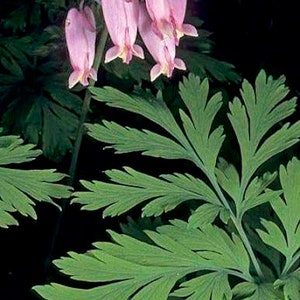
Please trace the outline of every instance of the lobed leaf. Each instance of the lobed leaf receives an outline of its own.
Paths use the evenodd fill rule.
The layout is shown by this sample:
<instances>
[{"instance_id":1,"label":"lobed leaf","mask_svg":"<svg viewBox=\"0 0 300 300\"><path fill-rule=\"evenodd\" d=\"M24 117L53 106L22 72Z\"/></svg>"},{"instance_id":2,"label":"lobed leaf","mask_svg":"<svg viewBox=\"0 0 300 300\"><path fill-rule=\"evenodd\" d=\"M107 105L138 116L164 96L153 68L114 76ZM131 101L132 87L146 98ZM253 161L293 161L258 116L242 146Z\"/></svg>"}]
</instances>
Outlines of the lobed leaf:
<instances>
[{"instance_id":1,"label":"lobed leaf","mask_svg":"<svg viewBox=\"0 0 300 300\"><path fill-rule=\"evenodd\" d=\"M243 282L241 283L236 285L233 290L233 294L240 297L237 299L248 300L260 300L264 299L273 300L278 300L283 299L282 297L282 293L274 288L272 284L269 283L257 284L249 282Z\"/></svg>"},{"instance_id":2,"label":"lobed leaf","mask_svg":"<svg viewBox=\"0 0 300 300\"><path fill-rule=\"evenodd\" d=\"M265 72L261 71L257 77L254 89L245 79L242 85L241 95L243 100L243 105L241 100L236 97L230 105L230 113L228 116L238 140L241 152L243 176L242 181L248 182L251 177L260 165L273 156L279 153L293 145L299 140L300 132L299 124L297 123L291 126L287 124L277 131L267 139L263 140L267 132L274 126L292 114L295 110L296 102L295 98L284 100L289 91L285 84L285 79L283 76L275 80L271 76L267 77Z\"/></svg>"},{"instance_id":3,"label":"lobed leaf","mask_svg":"<svg viewBox=\"0 0 300 300\"><path fill-rule=\"evenodd\" d=\"M272 221L262 220L262 224L266 231L257 229L257 231L262 240L268 245L274 248L285 256L286 260L284 270L285 274L299 258L298 252L300 248L300 233L299 226L300 218L299 214L300 204L300 188L298 183L300 179L300 161L295 158L289 162L286 168L282 166L280 168L280 180L283 192L283 199L278 196L271 203L272 207L279 219L283 228L274 222Z\"/></svg>"},{"instance_id":4,"label":"lobed leaf","mask_svg":"<svg viewBox=\"0 0 300 300\"><path fill-rule=\"evenodd\" d=\"M183 298L189 300L221 300L219 299L226 300L232 300L232 293L231 288L228 281L228 274L225 272L212 272L192 279L181 284L179 289L173 292L172 295Z\"/></svg>"},{"instance_id":5,"label":"lobed leaf","mask_svg":"<svg viewBox=\"0 0 300 300\"><path fill-rule=\"evenodd\" d=\"M63 174L55 172L55 170L21 170L4 167L0 167L0 227L6 228L11 225L17 225L18 223L12 213L16 211L25 216L29 216L36 219L36 214L34 210L35 201L49 202L54 204L53 199L67 198L71 195L70 187L57 183L65 177ZM41 152L38 150L33 149L34 145L22 145L23 141L19 137L13 136L0 136L0 165L26 162L35 159Z\"/></svg>"},{"instance_id":6,"label":"lobed leaf","mask_svg":"<svg viewBox=\"0 0 300 300\"><path fill-rule=\"evenodd\" d=\"M166 159L189 159L188 154L184 148L173 140L164 136L155 133L148 130L140 130L122 126L114 122L103 121L103 125L95 124L87 124L88 134L96 140L110 144L117 152L115 153L126 153L130 152L141 151L143 155L165 158Z\"/></svg>"},{"instance_id":7,"label":"lobed leaf","mask_svg":"<svg viewBox=\"0 0 300 300\"><path fill-rule=\"evenodd\" d=\"M74 193L75 197L72 202L82 204L84 209L94 210L106 207L103 213L104 216L112 216L119 215L127 211L133 207L147 201L151 200L143 209L143 216L157 216L174 208L185 201L192 200L201 200L220 205L218 198L212 189L202 181L188 174L177 174L161 175L161 178L156 178L134 170L126 166L123 171L117 170L105 171L113 183L109 183L97 181L90 182L82 181L83 186L89 190L88 192L78 192Z\"/></svg>"},{"instance_id":8,"label":"lobed leaf","mask_svg":"<svg viewBox=\"0 0 300 300\"><path fill-rule=\"evenodd\" d=\"M214 285L204 295L212 294L214 298L224 294L229 297L231 293L227 282L222 282L221 288L215 283L220 282L221 278L226 278L228 273L243 276L243 270L232 271L230 266L228 270L219 271L219 258L215 262L216 255L215 251L207 247L208 235L219 235L217 228L211 227L208 233L196 229L189 231L186 226L181 229L192 235L197 234L194 239L200 248L193 250L189 244L185 244L172 237L168 232L169 228L163 227L165 232L144 231L152 241L151 245L128 236L110 232L113 242L98 242L94 244L95 248L84 254L69 252L69 256L55 261L55 265L65 274L78 281L83 281L102 285L87 289L76 289L53 283L45 286L37 286L33 289L45 299L63 299L67 296L73 299L96 299L103 298L110 299L116 295L126 299L140 300L145 299L152 300L156 299L165 300L172 294L172 290L177 282L186 275L198 271L207 271L211 273L196 275L195 280L187 281L177 293L193 294L198 295L204 291L205 286L199 289L198 282L208 285L213 281ZM226 245L235 249L237 240L233 241L228 236L228 240L222 240ZM223 266L228 264L224 261ZM175 227L173 224L168 227Z\"/></svg>"}]
</instances>

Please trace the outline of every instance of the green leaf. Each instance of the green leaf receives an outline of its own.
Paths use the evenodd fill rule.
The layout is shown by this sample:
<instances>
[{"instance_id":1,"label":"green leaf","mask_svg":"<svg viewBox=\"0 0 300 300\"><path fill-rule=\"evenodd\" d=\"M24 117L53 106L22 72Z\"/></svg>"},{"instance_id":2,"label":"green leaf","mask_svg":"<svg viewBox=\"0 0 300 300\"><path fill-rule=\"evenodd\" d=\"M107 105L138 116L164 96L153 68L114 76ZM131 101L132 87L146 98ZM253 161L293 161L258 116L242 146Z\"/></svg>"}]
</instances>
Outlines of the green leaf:
<instances>
[{"instance_id":1,"label":"green leaf","mask_svg":"<svg viewBox=\"0 0 300 300\"><path fill-rule=\"evenodd\" d=\"M217 272L212 275L200 274L196 276L200 278L204 275L202 282L208 284L220 280L216 275L221 271L220 267L228 268L228 270L222 270L225 279L226 274L233 274L237 276L243 276L243 271L234 263L240 258L231 259L227 261L225 253L216 253L216 250L211 248L214 241L210 242L211 237L218 238L222 237L220 242L232 249L235 254L242 254L240 250L241 245L236 237L232 241L223 230L220 237L220 230L211 226L208 231L188 230L186 226L180 229L193 236L198 248L192 249L191 244L185 244L171 237L169 228L161 227L167 233L150 231L144 231L153 243L149 244L130 237L112 232L110 234L114 242L98 242L94 244L95 249L91 250L85 254L80 254L69 252L69 256L53 261L62 273L69 276L74 280L88 282L102 285L87 289L76 289L56 284L34 287L35 291L45 299L82 299L113 299L117 294L121 299L144 300L166 300L171 293L176 283L188 274L203 271ZM229 295L228 283L222 281L222 290L216 284L210 289L211 293L215 298L222 294ZM187 281L188 294L198 293L198 287L192 281ZM244 267L249 261L243 254L240 261L246 258L243 262ZM225 255L225 260L220 259Z\"/></svg>"},{"instance_id":2,"label":"green leaf","mask_svg":"<svg viewBox=\"0 0 300 300\"><path fill-rule=\"evenodd\" d=\"M186 144L186 139L171 112L168 108L163 100L159 98L154 98L151 94L147 93L142 93L130 95L124 93L116 89L109 87L100 88L90 87L89 89L91 92L94 99L99 101L106 102L109 106L124 109L131 112L139 114L147 118L155 123L159 125L168 132L176 139L182 143L183 145Z\"/></svg>"},{"instance_id":3,"label":"green leaf","mask_svg":"<svg viewBox=\"0 0 300 300\"><path fill-rule=\"evenodd\" d=\"M37 217L33 207L36 201L50 202L54 204L53 199L69 198L71 193L70 187L57 183L66 176L53 170L21 170L4 167L5 164L13 164L26 162L34 159L42 152L33 149L34 145L22 145L23 141L18 136L0 136L0 165L3 165L0 168L0 227L6 228L11 225L16 225L19 223L11 213L16 211L25 216L29 216L35 219Z\"/></svg>"},{"instance_id":4,"label":"green leaf","mask_svg":"<svg viewBox=\"0 0 300 300\"><path fill-rule=\"evenodd\" d=\"M103 121L103 125L95 124L87 124L88 134L95 139L99 141L111 144L113 148L117 150L117 153L126 153L130 152L141 151L143 155L165 158L166 159L181 159L183 158L190 159L185 150L182 146L171 139L147 130L140 130L122 126L114 122Z\"/></svg>"},{"instance_id":5,"label":"green leaf","mask_svg":"<svg viewBox=\"0 0 300 300\"><path fill-rule=\"evenodd\" d=\"M288 271L299 258L300 238L300 231L299 226L300 218L299 214L300 206L300 189L299 185L300 177L300 161L295 158L289 162L286 168L282 166L280 168L280 180L283 192L283 200L278 195L270 204L281 222L282 227L272 221L262 220L262 224L266 231L257 229L258 234L265 243L274 248L285 256L286 260L284 268L284 274Z\"/></svg>"},{"instance_id":6,"label":"green leaf","mask_svg":"<svg viewBox=\"0 0 300 300\"><path fill-rule=\"evenodd\" d=\"M185 112L180 111L180 114L185 132L205 168L208 172L213 173L218 155L225 137L223 134L223 128L221 127L212 130L212 124L222 104L222 97L221 93L217 93L210 98L208 96L209 88L208 79L205 80L200 83L200 79L191 73L188 78L184 78L182 83L180 85L180 94L189 112L190 116L189 118Z\"/></svg>"},{"instance_id":7,"label":"green leaf","mask_svg":"<svg viewBox=\"0 0 300 300\"><path fill-rule=\"evenodd\" d=\"M227 185L222 187L232 196L236 206L237 216L241 219L245 212L257 206L270 201L274 198L278 197L281 191L269 191L265 188L275 179L275 175L265 174L264 177L253 179L255 172L268 160L298 142L300 137L300 122L290 125L288 122L278 129L273 126L278 125L295 111L296 103L296 98L285 99L289 91L285 84L285 79L283 76L275 80L271 76L267 77L265 72L261 70L256 79L255 85L253 88L248 81L244 80L241 92L241 99L236 97L229 105L230 111L228 116L239 144L241 155L241 168L240 183L237 187L237 175L232 174L228 176ZM229 191L231 185L234 191ZM220 182L227 182L224 179ZM234 183L230 182L234 179Z\"/></svg>"},{"instance_id":8,"label":"green leaf","mask_svg":"<svg viewBox=\"0 0 300 300\"><path fill-rule=\"evenodd\" d=\"M229 196L233 199L238 199L239 195L240 183L240 178L239 174L234 165L228 163L225 159L219 157L219 161L216 169L215 170L218 181L220 185Z\"/></svg>"},{"instance_id":9,"label":"green leaf","mask_svg":"<svg viewBox=\"0 0 300 300\"><path fill-rule=\"evenodd\" d=\"M151 200L143 209L143 216L157 216L174 208L185 201L192 200L201 200L220 205L218 198L208 185L188 174L178 174L160 175L161 179L150 176L125 166L124 171L116 170L106 171L106 173L114 183L109 183L97 181L90 182L86 181L81 181L84 187L88 189L88 192L78 192L74 193L75 198L72 203L78 203L82 204L84 209L94 210L107 207L102 214L105 216L114 216L119 215L127 211L133 207L147 200Z\"/></svg>"},{"instance_id":10,"label":"green leaf","mask_svg":"<svg viewBox=\"0 0 300 300\"><path fill-rule=\"evenodd\" d=\"M283 296L281 292L275 289L272 284L266 283L265 283L258 285L254 283L248 282L242 282L234 287L233 292L234 296L235 295L240 297L237 299L246 300L283 300Z\"/></svg>"},{"instance_id":11,"label":"green leaf","mask_svg":"<svg viewBox=\"0 0 300 300\"><path fill-rule=\"evenodd\" d=\"M28 162L33 160L42 153L40 150L34 149L35 145L29 144L23 145L23 140L17 136L0 136L0 165Z\"/></svg>"},{"instance_id":12,"label":"green leaf","mask_svg":"<svg viewBox=\"0 0 300 300\"><path fill-rule=\"evenodd\" d=\"M1 63L4 68L15 78L15 81L20 81L24 79L24 75L22 70L21 68L16 61L12 58L9 60L4 57L2 58L1 59Z\"/></svg>"},{"instance_id":13,"label":"green leaf","mask_svg":"<svg viewBox=\"0 0 300 300\"><path fill-rule=\"evenodd\" d=\"M222 206L209 203L205 203L196 209L188 219L189 227L194 228L200 228L208 224L212 224L216 218L225 208Z\"/></svg>"},{"instance_id":14,"label":"green leaf","mask_svg":"<svg viewBox=\"0 0 300 300\"><path fill-rule=\"evenodd\" d=\"M285 84L285 79L283 76L276 80L271 77L267 77L265 72L261 71L257 77L254 89L245 79L242 85L241 96L244 103L236 97L230 105L230 113L228 116L232 125L240 146L242 161L242 168L243 172L241 181L244 188L258 167L270 158L298 142L300 135L300 123L298 122L291 126L287 123L269 137L265 139L265 135L274 126L292 114L295 110L296 102L295 98L284 100L289 91Z\"/></svg>"},{"instance_id":15,"label":"green leaf","mask_svg":"<svg viewBox=\"0 0 300 300\"><path fill-rule=\"evenodd\" d=\"M154 218L143 217L142 219L141 217L136 221L131 218L132 217L127 217L127 223L122 223L121 222L120 227L123 233L134 238L145 242L150 243L152 242L145 232L145 230L155 230L159 225L160 227L163 223L160 217Z\"/></svg>"},{"instance_id":16,"label":"green leaf","mask_svg":"<svg viewBox=\"0 0 300 300\"><path fill-rule=\"evenodd\" d=\"M23 68L30 65L29 57L33 50L33 41L32 37L28 35L20 38L12 37L1 37L0 40L0 55L1 57L5 57L8 59L12 59L14 60Z\"/></svg>"},{"instance_id":17,"label":"green leaf","mask_svg":"<svg viewBox=\"0 0 300 300\"><path fill-rule=\"evenodd\" d=\"M173 239L177 242L188 247L194 251L207 251L200 254L210 261L216 267L223 269L238 270L247 278L252 278L249 274L249 258L247 253L240 238L233 234L231 239L224 230L210 224L208 224L200 229L202 230L190 228L187 223L179 220L172 221L172 225L167 225L157 228L158 232L166 235Z\"/></svg>"},{"instance_id":18,"label":"green leaf","mask_svg":"<svg viewBox=\"0 0 300 300\"><path fill-rule=\"evenodd\" d=\"M189 117L185 112L180 111L180 115L183 123L184 133L163 100L159 97L155 98L148 94L143 93L128 95L110 87L98 88L90 88L91 93L96 100L105 102L110 106L124 109L131 112L137 113L147 118L160 126L172 136L175 140L157 134L146 130L142 131L130 128L123 128L115 123L104 122L104 126L98 127L94 125L87 125L91 131L90 134L100 141L108 142L120 152L141 151L147 155L160 156L166 158L179 158L188 159L192 161L206 173L213 175L218 154L222 145L224 138L222 126L212 130L213 122L222 104L222 95L218 93L209 98L208 93L209 88L207 79L200 83L200 79L194 75L190 74L188 79L184 79L182 84L180 84L180 93L190 115Z\"/></svg>"},{"instance_id":19,"label":"green leaf","mask_svg":"<svg viewBox=\"0 0 300 300\"><path fill-rule=\"evenodd\" d=\"M198 299L205 300L232 300L232 293L231 288L228 281L228 274L224 272L212 272L214 273L209 273L197 278L192 279L181 284L179 289L171 294L178 297L183 297L188 300L200 300Z\"/></svg>"},{"instance_id":20,"label":"green leaf","mask_svg":"<svg viewBox=\"0 0 300 300\"><path fill-rule=\"evenodd\" d=\"M276 280L274 283L274 287L278 289L278 288L282 288L283 290L284 295L285 299L292 300L296 300L300 299L300 269L298 269L292 273L285 276L281 279Z\"/></svg>"},{"instance_id":21,"label":"green leaf","mask_svg":"<svg viewBox=\"0 0 300 300\"><path fill-rule=\"evenodd\" d=\"M281 191L275 191L267 190L266 192L266 188L277 178L277 172L273 173L266 172L268 173L263 174L263 176L259 177L258 176L252 179L246 190L243 203L242 202L243 210L244 212L248 210L266 202L268 202L273 198L281 194Z\"/></svg>"}]
</instances>

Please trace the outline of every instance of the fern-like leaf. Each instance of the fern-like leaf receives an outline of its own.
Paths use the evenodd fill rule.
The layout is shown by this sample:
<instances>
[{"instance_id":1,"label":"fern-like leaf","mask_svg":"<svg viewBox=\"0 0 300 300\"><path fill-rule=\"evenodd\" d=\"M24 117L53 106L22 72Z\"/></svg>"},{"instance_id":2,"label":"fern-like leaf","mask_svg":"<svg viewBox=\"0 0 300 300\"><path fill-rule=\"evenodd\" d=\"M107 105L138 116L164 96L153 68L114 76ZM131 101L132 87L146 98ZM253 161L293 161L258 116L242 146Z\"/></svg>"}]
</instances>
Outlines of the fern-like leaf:
<instances>
[{"instance_id":1,"label":"fern-like leaf","mask_svg":"<svg viewBox=\"0 0 300 300\"><path fill-rule=\"evenodd\" d=\"M298 268L293 272L284 276L280 279L276 280L274 284L275 288L282 288L283 290L284 295L285 299L292 300L296 300L300 299L300 269Z\"/></svg>"},{"instance_id":2,"label":"fern-like leaf","mask_svg":"<svg viewBox=\"0 0 300 300\"><path fill-rule=\"evenodd\" d=\"M65 274L70 275L72 279L94 283L102 283L102 285L91 289L76 289L55 284L40 286L33 288L45 299L86 299L113 299L117 294L124 299L142 300L146 299L150 300L166 300L177 282L186 275L198 271L208 271L210 275L199 275L199 281L202 277L202 284L217 280L218 272L223 271L224 276L230 274L247 278L249 266L249 261L246 251L238 238L233 236L233 241L225 232L213 227L208 227L204 232L196 229L189 231L186 223L179 229L191 238L191 243L185 244L179 241L180 236L175 240L171 234L178 231L176 227L172 232L173 225L159 228L159 233L151 231L144 231L152 241L151 245L130 237L110 232L114 243L100 242L93 244L97 248L84 254L70 252L68 257L57 260L53 263ZM214 285L209 292L214 295L230 294L223 284L224 290L220 291L218 286ZM193 281L187 282L188 294L198 293L198 287ZM212 236L219 240L220 247L216 250L213 246ZM230 248L230 256L228 251Z\"/></svg>"},{"instance_id":3,"label":"fern-like leaf","mask_svg":"<svg viewBox=\"0 0 300 300\"><path fill-rule=\"evenodd\" d=\"M180 289L172 293L172 295L183 298L189 300L221 300L219 299L226 300L232 300L232 291L228 281L228 274L225 272L212 272L185 282L180 285Z\"/></svg>"},{"instance_id":4,"label":"fern-like leaf","mask_svg":"<svg viewBox=\"0 0 300 300\"><path fill-rule=\"evenodd\" d=\"M277 290L273 287L273 285L269 283L257 284L249 282L244 282L235 286L232 293L238 297L237 299L246 300L260 300L264 299L273 300L283 300L282 294Z\"/></svg>"},{"instance_id":5,"label":"fern-like leaf","mask_svg":"<svg viewBox=\"0 0 300 300\"><path fill-rule=\"evenodd\" d=\"M214 177L216 161L224 139L223 130L220 126L212 131L212 124L221 106L222 97L220 92L209 98L209 85L207 80L202 81L194 75L190 75L180 86L180 93L188 112L180 111L184 131L179 125L166 105L160 97L154 98L148 94L140 94L128 95L110 87L90 89L96 100L104 101L111 106L125 109L132 112L140 114L159 125L168 133L169 137L146 130L140 130L122 126L114 122L104 121L102 125L98 124L87 124L88 134L98 140L109 144L120 153L139 151L146 155L170 159L184 159L192 161L210 178ZM132 187L125 186L128 182L120 181L116 185L98 182L91 183L83 182L84 186L93 192L77 192L75 201L85 205L85 208L94 209L110 206L104 211L104 215L117 215L146 200L153 199L143 210L144 216L160 215L164 211L169 211L184 201L192 199L200 199L221 206L221 203L213 190L203 182L189 176L177 175L177 181L187 181L183 191L181 182L180 193L176 187L178 183L171 180L169 184L170 188L166 188L166 183L141 173L135 173L134 182L141 182L140 178L144 178L145 183ZM109 197L107 193L108 188L111 192ZM132 200L128 201L128 192ZM195 191L195 181L198 185ZM161 189L162 182L165 187ZM175 187L174 191L171 186Z\"/></svg>"},{"instance_id":6,"label":"fern-like leaf","mask_svg":"<svg viewBox=\"0 0 300 300\"><path fill-rule=\"evenodd\" d=\"M230 109L228 116L237 138L240 147L242 162L242 172L240 182L239 196L235 198L238 213L242 215L246 210L255 206L255 202L248 207L243 206L242 202L247 188L253 175L262 164L272 157L295 144L299 141L300 133L300 121L292 125L287 123L277 130L274 131L273 127L280 122L289 116L295 111L296 103L296 98L285 100L289 90L285 85L285 79L283 76L276 80L271 77L267 77L265 72L261 71L257 77L254 88L245 80L242 85L241 95L244 102L237 98L229 105ZM270 131L271 135L266 137Z\"/></svg>"},{"instance_id":7,"label":"fern-like leaf","mask_svg":"<svg viewBox=\"0 0 300 300\"><path fill-rule=\"evenodd\" d=\"M284 265L283 274L286 274L295 263L299 260L300 238L300 231L299 226L300 218L299 214L300 206L300 189L299 185L300 177L300 161L295 158L285 167L281 166L280 171L280 180L283 191L283 199L278 196L271 203L271 205L281 222L283 229L273 221L262 220L262 224L266 231L257 229L259 235L265 243L283 254L286 260Z\"/></svg>"},{"instance_id":8,"label":"fern-like leaf","mask_svg":"<svg viewBox=\"0 0 300 300\"><path fill-rule=\"evenodd\" d=\"M161 175L161 179L153 177L126 167L124 171L116 170L107 171L106 173L114 183L109 183L97 181L92 182L82 181L83 186L89 190L89 192L78 192L74 193L75 198L72 202L82 204L84 209L94 210L107 207L102 214L105 216L115 216L123 213L135 206L147 200L152 200L143 209L143 216L156 216L173 209L184 201L191 200L203 200L217 205L221 205L216 195L210 187L202 181L188 174L177 174Z\"/></svg>"},{"instance_id":9,"label":"fern-like leaf","mask_svg":"<svg viewBox=\"0 0 300 300\"><path fill-rule=\"evenodd\" d=\"M138 130L134 128L124 127L114 122L103 121L103 125L97 124L87 124L88 134L95 139L112 145L113 148L116 149L116 153L124 153L140 151L144 155L169 159L181 159L183 158L190 159L183 147L170 138L157 134L148 130ZM132 141L129 144L128 141Z\"/></svg>"},{"instance_id":10,"label":"fern-like leaf","mask_svg":"<svg viewBox=\"0 0 300 300\"><path fill-rule=\"evenodd\" d=\"M11 166L13 164L27 162L35 159L42 152L34 149L34 144L23 145L23 141L18 136L1 136L0 139L0 221L0 227L6 228L11 225L17 225L18 223L12 213L16 211L25 216L29 216L35 219L37 217L33 207L35 201L41 201L54 203L52 199L68 198L71 192L70 187L57 183L66 176L56 172L54 170L23 170L13 169ZM10 168L4 166L9 164Z\"/></svg>"},{"instance_id":11,"label":"fern-like leaf","mask_svg":"<svg viewBox=\"0 0 300 300\"><path fill-rule=\"evenodd\" d=\"M172 136L176 140L173 141L166 137L147 131L141 131L127 128L127 131L114 123L109 124L106 122L104 127L96 127L89 125L89 134L101 141L110 143L116 145L117 151L142 151L148 155L153 153L154 143L157 150L153 154L157 157L157 152L162 151L163 157L167 157L166 149L170 151L168 156L172 158L172 152L182 155L180 158L191 160L205 172L212 173L216 163L216 159L224 139L223 132L221 127L211 131L212 124L221 106L221 94L219 93L209 98L208 95L209 88L207 79L200 83L200 79L192 74L180 84L180 93L190 115L189 117L185 112L181 111L181 117L183 122L184 132L181 128L164 102L160 97L154 98L148 94L140 94L128 95L109 87L101 88L90 88L93 95L96 100L105 102L110 106L124 109L142 115L160 126ZM144 141L149 136L149 143ZM150 141L154 142L150 146ZM146 147L151 147L148 151Z\"/></svg>"}]
</instances>

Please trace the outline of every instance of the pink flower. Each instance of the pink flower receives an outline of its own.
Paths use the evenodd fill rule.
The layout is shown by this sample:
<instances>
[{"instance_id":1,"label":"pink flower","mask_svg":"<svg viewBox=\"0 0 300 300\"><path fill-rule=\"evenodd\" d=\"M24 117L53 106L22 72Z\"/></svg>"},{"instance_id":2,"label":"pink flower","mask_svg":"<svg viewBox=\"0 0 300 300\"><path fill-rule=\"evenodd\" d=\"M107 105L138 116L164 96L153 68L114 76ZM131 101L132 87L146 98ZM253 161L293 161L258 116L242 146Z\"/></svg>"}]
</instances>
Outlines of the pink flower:
<instances>
[{"instance_id":1,"label":"pink flower","mask_svg":"<svg viewBox=\"0 0 300 300\"><path fill-rule=\"evenodd\" d=\"M183 24L185 15L186 9L187 0L146 0L146 4L148 12L152 21L153 21L151 25L153 30L161 39L166 36L174 38L176 46L179 44L179 40L183 35L194 36L198 36L197 30L193 25L187 24Z\"/></svg>"},{"instance_id":2,"label":"pink flower","mask_svg":"<svg viewBox=\"0 0 300 300\"><path fill-rule=\"evenodd\" d=\"M139 4L138 0L102 0L102 8L105 21L106 25L114 46L107 51L105 58L105 63L109 62L118 57L120 57L123 61L123 62L128 64L131 60L133 55L143 59L144 57L143 49L138 45L135 44L137 33L137 29L139 10Z\"/></svg>"},{"instance_id":3,"label":"pink flower","mask_svg":"<svg viewBox=\"0 0 300 300\"><path fill-rule=\"evenodd\" d=\"M97 73L92 67L94 61L95 51L96 32L95 19L92 10L88 7L78 10L75 7L69 10L65 23L65 30L67 46L72 67L73 67L73 71L69 77L69 89L79 82L84 86L88 86L88 77L97 80Z\"/></svg>"},{"instance_id":4,"label":"pink flower","mask_svg":"<svg viewBox=\"0 0 300 300\"><path fill-rule=\"evenodd\" d=\"M144 4L140 4L139 25L139 31L142 38L147 48L154 59L158 63L151 69L150 74L151 81L154 81L161 73L169 77L172 75L174 68L186 70L185 63L180 59L175 57L175 53L176 49L175 40L171 37L166 36L163 40L152 30L151 23L152 22Z\"/></svg>"}]
</instances>

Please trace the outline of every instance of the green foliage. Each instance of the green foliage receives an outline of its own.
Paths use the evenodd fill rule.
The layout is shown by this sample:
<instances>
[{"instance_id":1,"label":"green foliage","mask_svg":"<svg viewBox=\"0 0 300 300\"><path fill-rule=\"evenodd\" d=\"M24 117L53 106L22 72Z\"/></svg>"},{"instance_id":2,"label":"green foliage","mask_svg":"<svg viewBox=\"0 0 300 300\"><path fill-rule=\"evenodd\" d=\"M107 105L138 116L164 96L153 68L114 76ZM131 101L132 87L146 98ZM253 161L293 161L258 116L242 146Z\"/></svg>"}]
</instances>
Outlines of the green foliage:
<instances>
[{"instance_id":1,"label":"green foliage","mask_svg":"<svg viewBox=\"0 0 300 300\"><path fill-rule=\"evenodd\" d=\"M300 238L299 220L300 221L299 213L300 207L300 189L299 185L300 177L300 161L294 158L286 167L281 166L280 171L280 180L283 191L283 199L279 196L271 200L271 204L274 211L282 224L277 224L273 221L262 220L262 224L265 230L256 230L264 243L274 248L285 256L285 262L283 272L285 275L299 260Z\"/></svg>"},{"instance_id":2,"label":"green foliage","mask_svg":"<svg viewBox=\"0 0 300 300\"><path fill-rule=\"evenodd\" d=\"M90 282L101 282L118 281L88 290L76 290L55 284L42 287L35 287L36 291L46 299L65 299L75 296L79 299L95 299L100 296L110 299L118 292L125 299L167 299L170 291L178 280L189 273L206 270L210 271L209 275L199 275L198 280L204 284L209 280L216 280L221 275L227 277L228 274L236 273L243 277L249 276L248 270L249 264L247 253L239 239L233 235L233 240L223 231L215 227L208 227L203 231L196 229L192 232L188 231L188 234L193 233L191 243L184 244L181 240L177 240L172 236L187 230L187 224L176 221L174 225L158 228L158 232L149 231L145 232L155 244L151 245L127 236L110 232L111 236L115 243L108 243L100 242L93 245L97 248L85 254L78 254L71 252L68 257L55 261L55 265L65 274L69 275L76 280L84 280ZM219 249L223 249L221 253L215 251L214 241L209 237L214 233L221 241ZM197 286L191 282L185 282L193 292L198 290ZM206 291L207 286L203 285L202 294ZM223 274L219 273L220 269L224 269ZM88 270L83 274L82 269ZM179 290L175 295L183 292ZM112 273L113 269L119 271Z\"/></svg>"},{"instance_id":3,"label":"green foliage","mask_svg":"<svg viewBox=\"0 0 300 300\"><path fill-rule=\"evenodd\" d=\"M41 150L35 150L34 145L30 144L23 145L23 140L16 136L0 136L0 223L0 227L6 228L11 225L18 225L13 212L17 212L25 216L29 216L35 219L37 218L34 208L34 201L54 203L52 199L68 198L71 192L70 187L57 183L66 176L53 170L25 170L12 168L12 165L31 161L41 154Z\"/></svg>"},{"instance_id":4,"label":"green foliage","mask_svg":"<svg viewBox=\"0 0 300 300\"><path fill-rule=\"evenodd\" d=\"M172 220L169 225L156 226L130 221L128 226L123 227L125 234L110 233L113 242L99 242L94 244L95 248L84 254L70 252L68 257L62 258L54 262L61 272L78 281L93 283L90 289L74 288L54 283L35 287L35 291L45 299L112 299L117 295L123 299L189 299L218 300L225 299L270 300L274 299L295 300L299 298L299 228L300 218L299 209L300 193L298 185L300 178L300 162L295 158L285 167L281 166L277 182L277 172L267 172L262 167L267 161L298 142L300 137L300 123L283 123L295 110L296 102L294 98L286 99L289 91L283 77L274 79L261 70L253 86L245 80L242 85L240 96L229 103L228 117L239 145L241 166L236 166L219 155L225 138L224 129L217 121L222 104L222 93L210 93L208 81L191 74L180 83L179 90L184 106L176 119L158 92L157 98L147 93L137 92L126 94L110 87L90 88L93 97L112 107L138 114L155 123L156 131L122 126L114 121L104 121L100 124L87 124L88 134L97 140L106 143L118 153L140 152L144 155L171 160L180 159L191 165L196 172L165 174L155 177L126 166L121 170L106 170L107 180L81 181L86 191L79 191L74 194L73 202L81 204L83 209L92 210L103 209L103 216L116 216L124 213L136 206L142 210L142 216L155 217L172 210L176 211L183 202L192 203L187 222L180 220ZM248 216L257 217L254 213L258 206L267 211L260 223L244 223ZM268 256L267 264L257 253Z\"/></svg>"},{"instance_id":5,"label":"green foliage","mask_svg":"<svg viewBox=\"0 0 300 300\"><path fill-rule=\"evenodd\" d=\"M66 61L66 51L64 37L63 26L50 25L57 22L60 12L65 13L66 6L65 1L32 1L28 3L21 3L15 6L10 4L11 12L3 24L7 30L11 29L13 33L7 37L4 35L0 37L0 54L1 58L0 65L0 105L1 125L7 133L20 135L27 141L37 145L43 150L43 154L49 159L58 162L73 148L73 141L75 137L82 101L80 97L67 89L67 67L62 63ZM41 12L45 7L49 13L47 27L43 26L40 15L37 11Z\"/></svg>"},{"instance_id":6,"label":"green foliage","mask_svg":"<svg viewBox=\"0 0 300 300\"><path fill-rule=\"evenodd\" d=\"M208 201L215 205L220 205L218 198L210 188L202 181L187 174L175 174L161 175L161 179L147 175L126 167L123 171L114 170L105 172L108 176L115 184L94 181L93 183L86 181L82 181L83 186L91 191L89 192L80 192L74 193L75 198L72 202L77 203L85 204L84 209L93 210L108 206L104 211L103 216L115 216L125 212L138 204L151 198L151 202L143 208L143 216L158 216L163 213L171 210L185 201L196 199Z\"/></svg>"}]
</instances>

